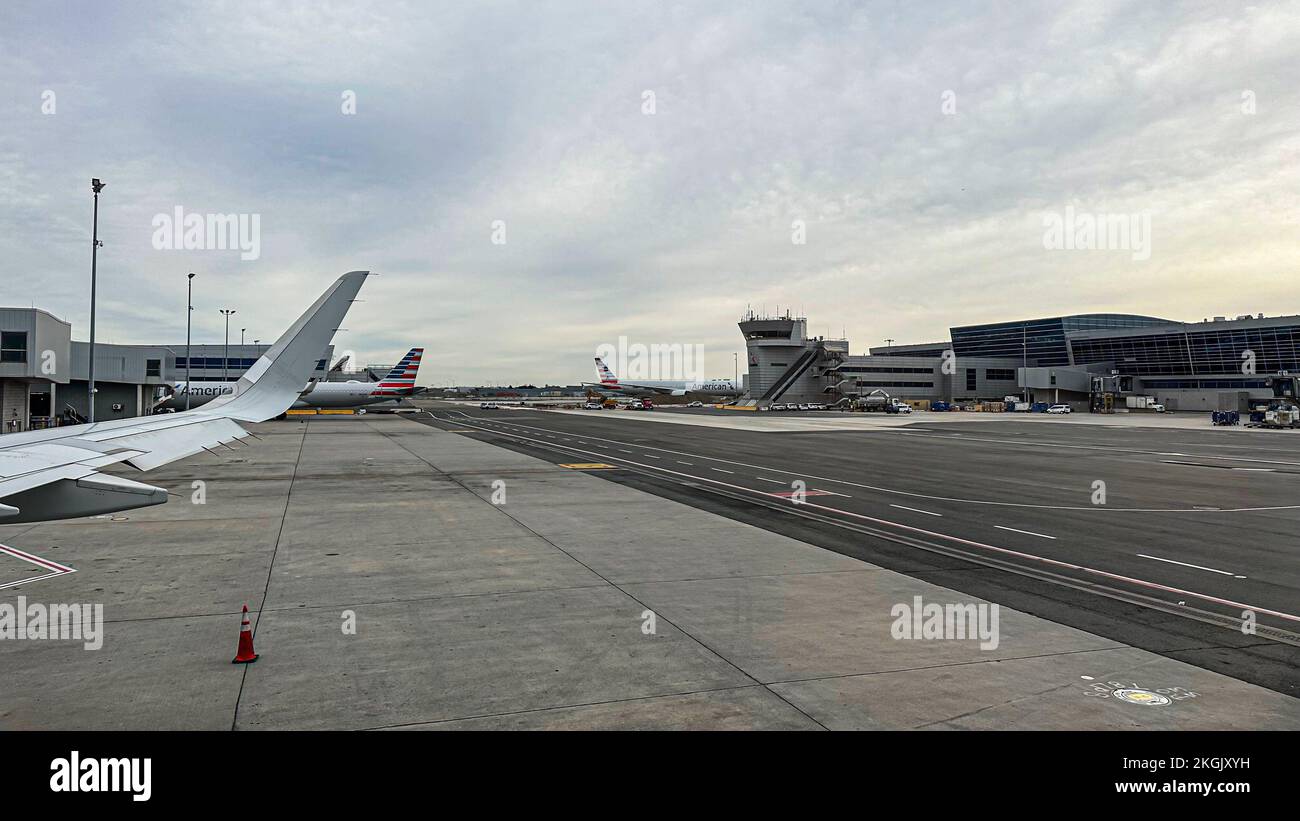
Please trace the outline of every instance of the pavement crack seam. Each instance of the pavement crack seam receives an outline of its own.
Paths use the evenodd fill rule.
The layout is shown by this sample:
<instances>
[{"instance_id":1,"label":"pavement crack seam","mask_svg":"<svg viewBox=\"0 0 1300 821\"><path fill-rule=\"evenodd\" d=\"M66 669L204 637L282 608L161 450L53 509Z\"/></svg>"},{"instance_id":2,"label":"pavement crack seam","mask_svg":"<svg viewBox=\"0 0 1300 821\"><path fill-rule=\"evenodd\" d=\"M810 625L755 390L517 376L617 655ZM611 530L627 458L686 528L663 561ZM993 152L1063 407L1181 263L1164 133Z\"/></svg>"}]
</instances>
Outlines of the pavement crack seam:
<instances>
[{"instance_id":1,"label":"pavement crack seam","mask_svg":"<svg viewBox=\"0 0 1300 821\"><path fill-rule=\"evenodd\" d=\"M766 683L773 685L798 684L903 673L971 666L980 664L1030 660L1132 649L1126 646L1117 644L1111 647L1087 648L1075 650L1016 656L972 660L920 666L798 678L774 680Z\"/></svg>"},{"instance_id":2,"label":"pavement crack seam","mask_svg":"<svg viewBox=\"0 0 1300 821\"><path fill-rule=\"evenodd\" d=\"M255 639L261 616L268 598L274 565L284 530L284 525L292 498L294 482L304 452L307 439L310 433L311 420L304 420L304 426L297 455L294 461L294 469L289 481L289 488L285 495L284 507L280 517L280 524L268 566L262 599L258 606L257 614L252 629L252 634ZM237 729L238 714L248 673L249 665L244 663L239 688L235 702L230 729L233 731Z\"/></svg>"},{"instance_id":3,"label":"pavement crack seam","mask_svg":"<svg viewBox=\"0 0 1300 821\"><path fill-rule=\"evenodd\" d=\"M814 717L781 695L760 682L721 653L696 636L666 617L658 615L656 610L656 615L672 627L722 661L748 680L766 689L774 696L824 729L829 729ZM598 572L550 539L515 517L501 506L491 505L494 509L527 530L624 595L643 608L654 611L648 604L619 585ZM491 504L490 501L481 497L471 489L404 446L398 443L402 447L424 461L435 471L460 485L475 499L486 504ZM393 439L390 435L380 431L381 435ZM496 447L490 443L483 443Z\"/></svg>"},{"instance_id":4,"label":"pavement crack seam","mask_svg":"<svg viewBox=\"0 0 1300 821\"><path fill-rule=\"evenodd\" d=\"M1076 684L1074 682L1047 687L1034 693L1027 694L956 715L918 725L913 729L922 729L971 717L990 710L1016 704L1048 694L1062 691ZM1139 670L1149 667L1161 661L1159 656L1142 661L1135 666ZM1094 679L1107 680L1122 675L1117 672L1110 672Z\"/></svg>"},{"instance_id":5,"label":"pavement crack seam","mask_svg":"<svg viewBox=\"0 0 1300 821\"><path fill-rule=\"evenodd\" d=\"M728 692L737 690L766 689L764 685L756 682L752 684L684 691L652 695L638 696L621 699L611 699L531 708L494 713L485 713L449 718L411 722L363 728L359 731L370 731L424 726L487 718L498 718L579 708L623 704L669 698L678 698L704 694Z\"/></svg>"},{"instance_id":6,"label":"pavement crack seam","mask_svg":"<svg viewBox=\"0 0 1300 821\"><path fill-rule=\"evenodd\" d=\"M887 533L877 528L869 528L851 524L822 515L815 515L806 511L794 510L782 504L779 509L796 517L817 521L842 529L866 534L902 545L925 550L933 554L944 555L954 559L1013 574L1030 579L1062 586L1066 588L1098 595L1103 598L1176 615L1193 621L1222 627L1222 621L1208 618L1189 608L1180 607L1176 609L1154 597L1137 593L1126 594L1116 588L1108 588L1097 582L1071 581L1059 574L1024 568L1017 568L1008 563L979 557L972 554L920 540ZM711 480L696 476L703 484L674 480L677 485L710 492L718 496L776 510L777 506L734 494L708 484ZM525 436L507 435L512 437L511 444L525 450L556 450L567 453L589 454L591 452L548 444ZM862 560L862 557L821 541L812 541L804 537L791 535L791 537L828 550ZM652 472L653 466L645 465L634 467L624 464L624 471L652 478L663 478ZM1127 645L1141 648L1158 655L1167 656L1171 652L1167 648L1153 647L1147 643L1139 641L1135 643L1126 641ZM1056 623L1070 625L1070 620L1046 615L1035 610L1026 610L1027 613ZM714 509L714 514L749 524L748 520L740 519L731 511L720 513ZM1300 508L1300 505L1289 505L1284 508L1257 508L1241 510L1271 510ZM533 448L522 446L512 440L515 438L535 444ZM885 564L886 568L912 576L912 572L900 571ZM1284 644L1300 644L1282 638L1277 640ZM1242 678L1245 682L1261 684L1253 678ZM1262 685L1287 695L1292 694L1264 684ZM746 464L722 459L716 460L732 464ZM642 490L655 495L666 496L653 490L649 491ZM611 475L602 477L614 481L620 481ZM630 484L619 482L635 489L642 489ZM659 449L663 452L678 453L667 449ZM1203 666L1202 669L1218 669L1211 666ZM680 501L670 494L665 497ZM1219 668L1221 674L1231 674ZM1169 510L1162 510L1158 512L1177 512ZM474 425L468 421L462 424ZM857 484L850 482L841 482L845 484ZM588 437L596 440L601 437ZM675 472L666 471L670 474ZM864 485L856 486L869 487Z\"/></svg>"}]
</instances>

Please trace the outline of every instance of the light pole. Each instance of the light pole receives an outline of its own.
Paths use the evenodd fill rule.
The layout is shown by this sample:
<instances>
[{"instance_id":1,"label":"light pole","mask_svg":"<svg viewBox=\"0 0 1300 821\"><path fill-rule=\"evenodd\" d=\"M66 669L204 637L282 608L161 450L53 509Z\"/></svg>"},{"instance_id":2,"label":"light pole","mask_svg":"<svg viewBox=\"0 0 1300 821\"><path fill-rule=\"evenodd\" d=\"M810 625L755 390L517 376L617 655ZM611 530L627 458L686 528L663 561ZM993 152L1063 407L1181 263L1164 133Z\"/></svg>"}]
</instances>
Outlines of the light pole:
<instances>
[{"instance_id":1,"label":"light pole","mask_svg":"<svg viewBox=\"0 0 1300 821\"><path fill-rule=\"evenodd\" d=\"M241 328L241 341L240 343L242 347L245 343L245 334L246 328Z\"/></svg>"},{"instance_id":2,"label":"light pole","mask_svg":"<svg viewBox=\"0 0 1300 821\"><path fill-rule=\"evenodd\" d=\"M733 351L733 386L738 388L739 384L738 373L738 353Z\"/></svg>"},{"instance_id":3,"label":"light pole","mask_svg":"<svg viewBox=\"0 0 1300 821\"><path fill-rule=\"evenodd\" d=\"M92 238L92 279L90 317L89 361L88 378L88 421L93 424L95 420L95 381L94 377L96 325L97 248L101 245L97 238L98 195L106 185L99 178L92 178L92 187L94 202Z\"/></svg>"},{"instance_id":4,"label":"light pole","mask_svg":"<svg viewBox=\"0 0 1300 821\"><path fill-rule=\"evenodd\" d=\"M190 409L190 399L192 391L191 372L191 324L193 307L192 302L192 281L195 275L191 271L187 276L187 326L186 349L186 410Z\"/></svg>"},{"instance_id":5,"label":"light pole","mask_svg":"<svg viewBox=\"0 0 1300 821\"><path fill-rule=\"evenodd\" d=\"M219 309L225 318L225 335L223 361L223 382L228 380L228 351L229 329L229 322L230 316L237 312L233 309Z\"/></svg>"}]
</instances>

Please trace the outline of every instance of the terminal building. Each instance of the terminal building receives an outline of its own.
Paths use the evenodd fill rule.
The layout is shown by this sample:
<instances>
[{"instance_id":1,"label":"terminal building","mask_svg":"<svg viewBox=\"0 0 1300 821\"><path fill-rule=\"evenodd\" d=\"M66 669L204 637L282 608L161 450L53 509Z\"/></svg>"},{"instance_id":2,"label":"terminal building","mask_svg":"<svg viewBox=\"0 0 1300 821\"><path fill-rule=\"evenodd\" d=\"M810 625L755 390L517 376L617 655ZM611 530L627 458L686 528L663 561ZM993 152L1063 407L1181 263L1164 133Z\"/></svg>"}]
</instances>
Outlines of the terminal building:
<instances>
[{"instance_id":1,"label":"terminal building","mask_svg":"<svg viewBox=\"0 0 1300 821\"><path fill-rule=\"evenodd\" d=\"M777 402L812 402L834 404L879 390L899 399L970 403L1015 396L1038 402L1070 404L1074 410L1122 408L1126 396L1145 396L1172 411L1246 410L1251 404L1274 398L1274 377L1300 374L1300 316L1216 318L1193 323L1130 314L1086 314L952 327L948 341L871 348L866 355L850 355L848 341L808 336L806 317L746 315L739 324L748 351L748 401L760 405Z\"/></svg>"},{"instance_id":2,"label":"terminal building","mask_svg":"<svg viewBox=\"0 0 1300 821\"><path fill-rule=\"evenodd\" d=\"M89 419L89 342L73 341L71 324L37 308L0 308L0 433L10 433L61 424L77 423ZM188 363L184 343L177 345L122 345L97 342L95 348L95 420L102 421L150 414L165 386L188 378L198 381L236 381L270 345L228 345L220 344L191 344ZM315 378L323 379L333 352L332 345L318 362Z\"/></svg>"}]
</instances>

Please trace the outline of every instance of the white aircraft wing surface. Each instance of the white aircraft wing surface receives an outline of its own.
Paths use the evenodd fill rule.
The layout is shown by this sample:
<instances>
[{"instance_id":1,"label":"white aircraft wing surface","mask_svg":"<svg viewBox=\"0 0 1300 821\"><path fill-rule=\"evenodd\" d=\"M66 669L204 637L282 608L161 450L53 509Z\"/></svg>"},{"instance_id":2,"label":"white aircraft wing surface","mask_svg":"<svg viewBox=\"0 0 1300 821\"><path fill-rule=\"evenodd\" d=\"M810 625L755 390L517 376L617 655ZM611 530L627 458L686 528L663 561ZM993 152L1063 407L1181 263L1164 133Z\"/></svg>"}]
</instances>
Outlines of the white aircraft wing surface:
<instances>
[{"instance_id":1,"label":"white aircraft wing surface","mask_svg":"<svg viewBox=\"0 0 1300 821\"><path fill-rule=\"evenodd\" d=\"M249 435L237 422L259 422L279 416L297 399L321 355L341 323L369 272L355 271L341 276L236 383L235 392L190 411L63 427L0 436L0 524L89 516L166 502L167 490L97 471L102 467L120 463L145 471Z\"/></svg>"}]
</instances>

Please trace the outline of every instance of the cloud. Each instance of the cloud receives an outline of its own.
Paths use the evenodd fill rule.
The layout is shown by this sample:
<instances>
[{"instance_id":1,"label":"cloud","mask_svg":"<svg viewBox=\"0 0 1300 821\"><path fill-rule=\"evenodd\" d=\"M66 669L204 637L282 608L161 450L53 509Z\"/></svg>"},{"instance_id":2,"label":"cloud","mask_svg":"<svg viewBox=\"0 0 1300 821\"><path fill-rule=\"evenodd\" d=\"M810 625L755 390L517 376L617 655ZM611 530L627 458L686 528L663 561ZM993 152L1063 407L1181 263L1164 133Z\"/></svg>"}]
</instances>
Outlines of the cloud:
<instances>
[{"instance_id":1,"label":"cloud","mask_svg":"<svg viewBox=\"0 0 1300 821\"><path fill-rule=\"evenodd\" d=\"M0 38L0 185L0 304L38 304L87 329L91 176L109 180L101 210L101 327L117 341L170 342L184 337L184 273L196 270L195 339L219 340L222 307L236 307L250 337L273 338L334 275L360 267L378 271L336 343L366 361L390 361L418 343L438 381L515 383L588 380L591 352L625 334L634 341L705 344L709 375L729 375L741 341L734 325L747 306L803 310L815 332L846 330L856 353L890 336L902 342L944 339L948 326L1067 312L1118 311L1193 319L1216 314L1296 312L1300 98L1295 86L1300 15L1294 4L1268 3L1229 12L1214 4L1161 7L1139 3L1030 4L1009 15L973 16L964 4L891 5L630 3L298 4L177 3L156 7L19 4ZM1122 252L1044 250L1042 215L1072 205L1079 211L1152 214L1153 255L1143 263ZM262 256L250 262L224 251L158 251L151 246L151 218L179 206L200 213L260 213ZM40 113L43 90L57 92L57 114ZM793 221L806 224L807 244L791 243ZM343 92L356 92L356 115L342 113ZM492 243L494 222L505 223L506 244ZM654 92L654 114L643 113L644 91ZM1245 91L1257 102L1254 115L1242 111ZM941 107L951 90L956 113Z\"/></svg>"}]
</instances>

